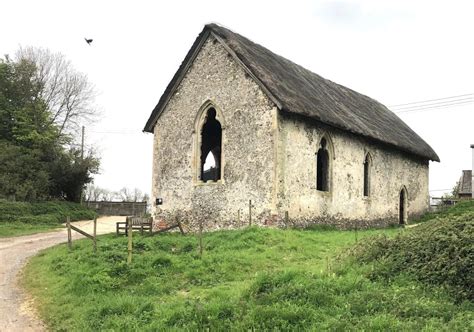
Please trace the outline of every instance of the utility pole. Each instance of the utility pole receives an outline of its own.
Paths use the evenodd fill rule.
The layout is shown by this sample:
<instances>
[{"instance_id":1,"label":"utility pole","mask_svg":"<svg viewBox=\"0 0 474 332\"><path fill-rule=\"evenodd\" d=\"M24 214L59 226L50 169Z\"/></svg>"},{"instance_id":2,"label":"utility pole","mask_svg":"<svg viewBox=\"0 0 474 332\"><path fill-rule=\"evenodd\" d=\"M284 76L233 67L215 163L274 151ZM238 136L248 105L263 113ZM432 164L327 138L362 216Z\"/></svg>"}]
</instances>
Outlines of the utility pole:
<instances>
[{"instance_id":1,"label":"utility pole","mask_svg":"<svg viewBox=\"0 0 474 332\"><path fill-rule=\"evenodd\" d=\"M85 126L82 126L81 144L81 161L85 160L84 159L84 146ZM83 197L84 195L83 190L84 192L83 188L81 188L80 199L80 203L82 206L83 202Z\"/></svg>"},{"instance_id":2,"label":"utility pole","mask_svg":"<svg viewBox=\"0 0 474 332\"><path fill-rule=\"evenodd\" d=\"M82 130L81 145L81 160L85 159L84 158L84 142L85 130L85 126L82 126Z\"/></svg>"},{"instance_id":3,"label":"utility pole","mask_svg":"<svg viewBox=\"0 0 474 332\"><path fill-rule=\"evenodd\" d=\"M252 226L252 200L249 200L249 226Z\"/></svg>"}]
</instances>

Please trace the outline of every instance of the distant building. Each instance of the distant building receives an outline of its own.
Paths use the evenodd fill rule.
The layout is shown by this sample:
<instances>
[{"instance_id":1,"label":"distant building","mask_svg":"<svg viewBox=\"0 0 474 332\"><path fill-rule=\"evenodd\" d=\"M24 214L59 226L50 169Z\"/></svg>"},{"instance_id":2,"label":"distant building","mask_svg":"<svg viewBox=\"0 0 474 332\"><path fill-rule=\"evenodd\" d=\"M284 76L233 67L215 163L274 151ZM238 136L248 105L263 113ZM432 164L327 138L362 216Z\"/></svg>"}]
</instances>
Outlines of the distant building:
<instances>
[{"instance_id":1,"label":"distant building","mask_svg":"<svg viewBox=\"0 0 474 332\"><path fill-rule=\"evenodd\" d=\"M458 198L463 199L468 199L472 198L474 199L473 185L474 179L474 143L469 146L471 147L472 155L472 169L470 170L464 170L462 171L462 175L458 183L457 190L458 194Z\"/></svg>"},{"instance_id":2,"label":"distant building","mask_svg":"<svg viewBox=\"0 0 474 332\"><path fill-rule=\"evenodd\" d=\"M244 220L252 220L253 224L267 225L329 223L344 227L357 227L404 223L410 218L425 213L429 206L428 183L429 160L440 161L433 149L397 116L377 101L326 79L280 56L242 36L218 25L210 24L199 35L147 121L144 131L154 133L152 192L156 219L171 222L180 217L193 226L203 220L206 229L238 226ZM212 156L214 168L206 168L207 158Z\"/></svg>"},{"instance_id":3,"label":"distant building","mask_svg":"<svg viewBox=\"0 0 474 332\"><path fill-rule=\"evenodd\" d=\"M472 170L462 170L462 175L459 181L458 186L458 197L462 199L468 199L472 198Z\"/></svg>"}]
</instances>

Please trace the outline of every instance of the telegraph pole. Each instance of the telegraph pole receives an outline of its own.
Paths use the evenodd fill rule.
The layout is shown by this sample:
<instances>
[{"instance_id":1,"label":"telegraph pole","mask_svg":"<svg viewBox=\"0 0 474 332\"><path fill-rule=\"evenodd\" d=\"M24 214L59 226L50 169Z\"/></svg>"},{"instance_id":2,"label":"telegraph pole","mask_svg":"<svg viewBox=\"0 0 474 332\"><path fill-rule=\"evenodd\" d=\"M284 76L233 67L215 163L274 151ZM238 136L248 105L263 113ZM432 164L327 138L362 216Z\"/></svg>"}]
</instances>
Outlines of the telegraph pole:
<instances>
[{"instance_id":1,"label":"telegraph pole","mask_svg":"<svg viewBox=\"0 0 474 332\"><path fill-rule=\"evenodd\" d=\"M82 126L81 144L81 161L85 160L84 159L84 142L85 130L85 126ZM80 199L80 203L82 206L83 202L83 188L81 188Z\"/></svg>"},{"instance_id":2,"label":"telegraph pole","mask_svg":"<svg viewBox=\"0 0 474 332\"><path fill-rule=\"evenodd\" d=\"M85 130L85 126L82 126L82 130L81 145L81 160L85 159L84 158L84 142Z\"/></svg>"}]
</instances>

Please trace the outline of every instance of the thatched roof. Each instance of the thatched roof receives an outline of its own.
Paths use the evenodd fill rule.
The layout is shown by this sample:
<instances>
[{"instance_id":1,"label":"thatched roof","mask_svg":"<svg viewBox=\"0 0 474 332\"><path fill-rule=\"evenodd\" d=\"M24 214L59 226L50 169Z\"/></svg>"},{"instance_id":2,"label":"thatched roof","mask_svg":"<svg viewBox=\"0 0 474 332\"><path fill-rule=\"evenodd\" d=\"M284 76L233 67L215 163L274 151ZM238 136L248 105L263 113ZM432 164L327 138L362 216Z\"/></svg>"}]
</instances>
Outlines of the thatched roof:
<instances>
[{"instance_id":1,"label":"thatched roof","mask_svg":"<svg viewBox=\"0 0 474 332\"><path fill-rule=\"evenodd\" d=\"M398 149L429 160L439 161L439 157L429 145L403 122L399 117L377 101L343 86L328 80L282 57L238 34L215 24L207 24L198 37L152 113L143 131L151 132L160 114L166 105L173 91L177 86L197 54L201 46L210 34L217 38L233 57L262 88L269 97L281 111L297 114L314 119L328 125L390 145Z\"/></svg>"}]
</instances>

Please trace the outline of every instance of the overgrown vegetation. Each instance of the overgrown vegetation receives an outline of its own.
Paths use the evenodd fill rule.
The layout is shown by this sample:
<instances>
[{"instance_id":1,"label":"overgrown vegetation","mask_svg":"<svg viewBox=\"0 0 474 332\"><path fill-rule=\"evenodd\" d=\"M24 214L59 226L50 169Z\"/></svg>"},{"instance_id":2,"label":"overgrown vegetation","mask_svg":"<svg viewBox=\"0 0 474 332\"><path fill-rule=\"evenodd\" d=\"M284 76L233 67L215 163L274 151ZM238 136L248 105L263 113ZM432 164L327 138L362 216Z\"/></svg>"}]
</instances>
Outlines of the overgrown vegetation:
<instances>
[{"instance_id":1,"label":"overgrown vegetation","mask_svg":"<svg viewBox=\"0 0 474 332\"><path fill-rule=\"evenodd\" d=\"M54 228L62 227L61 224L65 222L66 215L70 217L71 221L78 220L86 220L94 218L95 212L76 203L55 201L38 203L20 202L13 202L0 200L0 237L14 236L31 234L50 230Z\"/></svg>"},{"instance_id":2,"label":"overgrown vegetation","mask_svg":"<svg viewBox=\"0 0 474 332\"><path fill-rule=\"evenodd\" d=\"M101 237L98 255L93 254L90 242L77 241L72 253L63 245L49 249L31 260L26 270L24 283L39 301L41 315L53 330L166 330L173 329L196 330L389 330L463 330L472 328L474 304L469 301L459 302L443 289L417 280L409 274L395 272L390 278L375 277L376 263L367 257L366 263L346 259L339 261L344 248L355 244L355 233L351 231L323 230L283 230L260 228L249 228L240 230L209 233L204 235L204 254L200 258L197 238L191 235L165 234L153 237L135 237L133 263L129 267L126 263L126 238L110 235ZM383 234L387 240L409 232L403 229L358 231L358 237L361 249L371 235Z\"/></svg>"},{"instance_id":3,"label":"overgrown vegetation","mask_svg":"<svg viewBox=\"0 0 474 332\"><path fill-rule=\"evenodd\" d=\"M447 210L431 215L431 221L418 226L391 238L382 236L376 237L354 248L355 255L361 262L373 264L373 270L370 274L370 278L389 280L400 274L407 274L414 277L425 284L438 285L445 287L458 301L467 300L474 301L474 201L461 202Z\"/></svg>"},{"instance_id":4,"label":"overgrown vegetation","mask_svg":"<svg viewBox=\"0 0 474 332\"><path fill-rule=\"evenodd\" d=\"M446 206L438 211L432 212L427 213L417 220L413 221L413 223L419 223L447 217L449 218L453 216L459 216L470 213L474 210L474 200L467 200L465 201L461 201L457 204L453 206Z\"/></svg>"}]
</instances>

